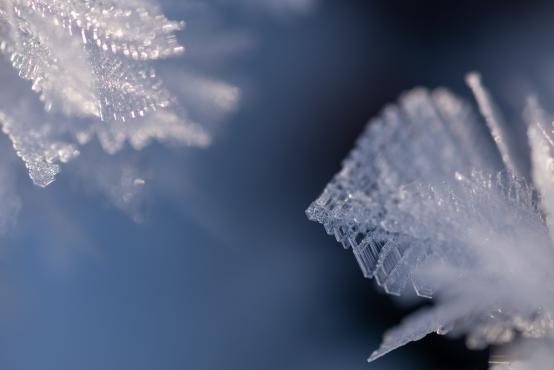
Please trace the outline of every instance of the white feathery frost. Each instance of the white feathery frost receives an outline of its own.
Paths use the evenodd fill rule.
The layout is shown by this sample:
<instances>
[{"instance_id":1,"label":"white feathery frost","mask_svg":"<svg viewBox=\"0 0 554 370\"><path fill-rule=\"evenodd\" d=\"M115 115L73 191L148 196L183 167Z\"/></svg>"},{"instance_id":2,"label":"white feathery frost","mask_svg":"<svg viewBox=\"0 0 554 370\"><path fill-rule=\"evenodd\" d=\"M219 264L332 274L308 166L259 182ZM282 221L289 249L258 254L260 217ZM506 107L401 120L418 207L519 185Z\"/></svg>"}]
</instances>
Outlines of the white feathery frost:
<instances>
[{"instance_id":1,"label":"white feathery frost","mask_svg":"<svg viewBox=\"0 0 554 370\"><path fill-rule=\"evenodd\" d=\"M183 29L184 23L169 20L159 13L157 8L146 1L96 0L79 1L69 0L1 0L0 5L0 51L6 56L21 78L32 82L32 90L36 92L46 111L53 114L49 117L30 117L29 97L18 104L8 101L0 105L0 120L15 149L28 168L32 179L37 185L47 186L59 170L58 162L65 162L79 154L76 146L87 141L92 132L100 138L103 147L109 154L120 150L126 140L136 149L142 149L151 139L203 146L210 140L201 126L189 121L173 96L148 62L182 54L185 48L176 41L175 32ZM79 124L73 123L74 119L86 119Z\"/></svg>"},{"instance_id":2,"label":"white feathery frost","mask_svg":"<svg viewBox=\"0 0 554 370\"><path fill-rule=\"evenodd\" d=\"M541 108L536 98L529 98L526 111L526 125L505 121L482 83L478 74L468 74L467 81L476 98L480 114L476 113L472 106L445 89L429 90L418 88L404 94L396 105L387 106L379 117L372 120L343 165L321 195L307 210L308 218L323 224L327 233L334 236L346 248L351 248L366 278L373 278L388 294L403 295L411 290L421 297L432 298L434 305L420 310L386 333L382 345L369 357L372 361L399 347L432 333L465 336L468 347L476 349L513 343L511 349L526 346L525 354L500 363L491 361L491 369L539 369L536 362L544 358L552 360L554 353L546 344L554 338L554 274L551 267L554 262L554 127L552 118Z\"/></svg>"},{"instance_id":3,"label":"white feathery frost","mask_svg":"<svg viewBox=\"0 0 554 370\"><path fill-rule=\"evenodd\" d=\"M186 49L177 41L176 32L184 29L184 22L168 20L150 0L0 0L0 52L5 58L0 63L0 74L3 82L0 88L0 123L2 131L9 138L18 157L23 161L34 184L44 187L53 182L60 171L60 165L80 156L80 147L97 138L104 152L112 155L122 150L127 143L135 150L141 150L154 140L162 143L202 147L209 144L210 136L204 126L192 120L185 98L200 100L199 107L205 102L205 90L211 86L208 79L188 78L175 68L167 84L154 68L158 60L182 55ZM222 94L227 94L227 101L210 109L210 114L229 112L235 108L238 97L237 88L214 80ZM175 93L168 87L190 82L202 90L197 93ZM104 171L90 167L89 173Z\"/></svg>"}]
</instances>

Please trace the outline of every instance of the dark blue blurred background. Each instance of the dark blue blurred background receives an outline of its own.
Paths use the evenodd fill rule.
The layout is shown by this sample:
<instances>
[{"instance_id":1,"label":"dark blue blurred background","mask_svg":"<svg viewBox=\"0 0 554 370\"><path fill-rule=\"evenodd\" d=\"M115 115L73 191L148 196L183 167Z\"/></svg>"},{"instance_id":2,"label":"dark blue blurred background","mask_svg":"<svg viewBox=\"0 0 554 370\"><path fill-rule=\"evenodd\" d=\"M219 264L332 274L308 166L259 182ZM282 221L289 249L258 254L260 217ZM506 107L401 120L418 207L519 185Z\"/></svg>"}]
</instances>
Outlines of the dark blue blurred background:
<instances>
[{"instance_id":1,"label":"dark blue blurred background","mask_svg":"<svg viewBox=\"0 0 554 370\"><path fill-rule=\"evenodd\" d=\"M182 60L189 67L199 67L242 88L241 108L218 129L213 146L205 150L164 148L155 144L137 156L153 170L147 189L150 206L146 223L138 225L93 193L87 194L71 180L73 162L51 187L43 191L22 180L23 208L16 231L6 239L0 274L0 367L11 370L195 370L468 369L486 369L487 353L466 351L462 341L432 337L398 351L369 366L365 361L386 329L399 321L407 311L378 291L371 281L364 280L350 252L345 251L317 225L308 222L303 212L337 170L368 119L405 90L415 86L446 86L469 98L462 79L467 71L480 70L494 94L517 114L523 90L534 86L547 94L554 86L553 6L548 2L516 1L443 1L347 0L323 1L304 11L265 9L255 2L211 1L205 8L169 0L162 3L169 17L188 20L187 30L179 35L190 51ZM205 44L222 37L237 41L237 48L218 60ZM82 154L97 152L94 143ZM209 14L209 28L204 19L196 14Z\"/></svg>"}]
</instances>

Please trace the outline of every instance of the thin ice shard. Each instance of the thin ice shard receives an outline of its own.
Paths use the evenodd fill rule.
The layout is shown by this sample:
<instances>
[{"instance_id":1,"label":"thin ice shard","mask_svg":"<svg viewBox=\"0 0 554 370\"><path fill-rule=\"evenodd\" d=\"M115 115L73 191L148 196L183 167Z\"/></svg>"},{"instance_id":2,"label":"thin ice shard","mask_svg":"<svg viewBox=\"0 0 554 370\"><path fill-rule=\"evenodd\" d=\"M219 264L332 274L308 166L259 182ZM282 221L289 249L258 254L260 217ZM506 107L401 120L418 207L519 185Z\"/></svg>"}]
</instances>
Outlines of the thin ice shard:
<instances>
[{"instance_id":1,"label":"thin ice shard","mask_svg":"<svg viewBox=\"0 0 554 370\"><path fill-rule=\"evenodd\" d=\"M477 73L469 73L466 77L466 82L473 92L480 110L501 154L505 166L516 176L529 179L529 165L526 161L527 157L525 153L522 149L522 144L514 127L507 124L486 88L482 84L480 75Z\"/></svg>"},{"instance_id":2,"label":"thin ice shard","mask_svg":"<svg viewBox=\"0 0 554 370\"><path fill-rule=\"evenodd\" d=\"M411 316L398 326L386 332L383 339L382 343L378 349L374 351L368 359L368 362L372 362L392 351L405 345L410 342L417 341L432 333L446 333L445 327L446 323L444 318L433 310L419 311L416 315Z\"/></svg>"},{"instance_id":3,"label":"thin ice shard","mask_svg":"<svg viewBox=\"0 0 554 370\"><path fill-rule=\"evenodd\" d=\"M35 184L41 187L45 187L54 181L55 177L60 171L59 163L65 163L79 155L78 149L72 144L54 139L52 133L52 126L45 124L37 128L26 125L21 121L15 121L4 113L0 112L0 123L2 127L2 132L8 136L12 143L13 147L17 154L24 162L30 177Z\"/></svg>"},{"instance_id":4,"label":"thin ice shard","mask_svg":"<svg viewBox=\"0 0 554 370\"><path fill-rule=\"evenodd\" d=\"M533 167L532 175L534 183L540 191L542 196L540 200L541 204L546 216L548 226L552 233L554 233L554 143L552 136L552 120L540 106L536 98L529 98L527 109L528 129L528 135L531 152L531 156ZM554 241L554 234L550 235Z\"/></svg>"},{"instance_id":5,"label":"thin ice shard","mask_svg":"<svg viewBox=\"0 0 554 370\"><path fill-rule=\"evenodd\" d=\"M89 126L81 130L75 129L74 132L81 145L86 143L96 136L105 152L109 154L114 154L122 150L125 144L129 143L134 150L142 150L154 140L166 144L184 145L191 146L204 147L208 145L210 141L209 135L202 126L183 117L170 110L160 110L151 114L145 118L139 118L128 123L122 123L118 125L108 125L101 123Z\"/></svg>"}]
</instances>

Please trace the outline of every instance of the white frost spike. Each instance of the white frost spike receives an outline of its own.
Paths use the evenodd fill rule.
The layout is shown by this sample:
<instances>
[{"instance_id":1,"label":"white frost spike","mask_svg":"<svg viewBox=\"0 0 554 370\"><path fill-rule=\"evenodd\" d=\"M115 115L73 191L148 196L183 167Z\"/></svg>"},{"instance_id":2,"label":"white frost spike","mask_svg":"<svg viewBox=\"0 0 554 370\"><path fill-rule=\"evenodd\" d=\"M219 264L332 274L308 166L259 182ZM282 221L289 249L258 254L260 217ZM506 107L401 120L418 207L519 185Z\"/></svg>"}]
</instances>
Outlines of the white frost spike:
<instances>
[{"instance_id":1,"label":"white frost spike","mask_svg":"<svg viewBox=\"0 0 554 370\"><path fill-rule=\"evenodd\" d=\"M79 131L75 133L81 144L88 142L94 134L98 137L100 143L105 152L110 154L114 154L122 150L127 141L135 150L141 150L148 146L153 139L161 143L202 147L208 146L210 138L206 131L198 124L182 118L174 112L167 110L162 110L149 115L148 118L139 118L129 123L122 123L118 125L106 125L101 123L91 126L87 130Z\"/></svg>"},{"instance_id":2,"label":"white frost spike","mask_svg":"<svg viewBox=\"0 0 554 370\"><path fill-rule=\"evenodd\" d=\"M552 121L540 107L536 98L530 98L528 101L527 113L529 122L528 132L533 168L532 174L534 183L541 193L541 205L546 215L547 223L551 233L552 240L554 240L554 143L552 140ZM547 126L550 125L550 130Z\"/></svg>"},{"instance_id":3,"label":"white frost spike","mask_svg":"<svg viewBox=\"0 0 554 370\"><path fill-rule=\"evenodd\" d=\"M526 161L526 157L520 148L522 143L518 140L517 133L514 128L509 126L505 121L486 88L482 85L481 76L477 73L469 73L466 77L466 82L472 90L479 106L480 111L500 151L503 161L506 166L515 176L524 177L528 177L529 167Z\"/></svg>"},{"instance_id":4,"label":"white frost spike","mask_svg":"<svg viewBox=\"0 0 554 370\"><path fill-rule=\"evenodd\" d=\"M483 348L490 344L503 345L517 338L534 338L544 342L554 338L554 273L551 268L554 257L553 213L554 209L554 150L551 118L531 99L527 108L528 135L518 136L520 129L504 126L485 89L481 85L476 74L468 78L480 103L484 121L479 120L467 104L442 88L433 92L417 89L403 95L397 105L386 106L380 117L372 120L343 165L321 195L307 210L308 217L323 224L326 231L353 252L365 277L372 278L390 294L399 295L412 286L418 296L433 298L435 305L410 317L398 327L388 332L380 348L371 355L370 362L411 341L417 340L430 333L465 335L468 348ZM532 153L517 154L529 146Z\"/></svg>"},{"instance_id":5,"label":"white frost spike","mask_svg":"<svg viewBox=\"0 0 554 370\"><path fill-rule=\"evenodd\" d=\"M373 352L368 359L369 363L410 342L419 340L433 332L441 332L444 320L434 311L421 311L409 318L397 328L388 331L385 335L382 343L379 349Z\"/></svg>"}]
</instances>

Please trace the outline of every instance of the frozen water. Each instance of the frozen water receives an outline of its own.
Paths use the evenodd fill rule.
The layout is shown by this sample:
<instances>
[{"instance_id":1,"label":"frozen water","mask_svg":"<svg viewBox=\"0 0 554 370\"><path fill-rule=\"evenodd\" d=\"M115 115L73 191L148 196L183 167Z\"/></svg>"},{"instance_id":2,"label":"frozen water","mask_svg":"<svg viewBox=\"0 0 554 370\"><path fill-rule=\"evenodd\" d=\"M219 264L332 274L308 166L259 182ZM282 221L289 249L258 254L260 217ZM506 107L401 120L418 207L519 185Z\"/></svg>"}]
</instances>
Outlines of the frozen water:
<instances>
[{"instance_id":1,"label":"frozen water","mask_svg":"<svg viewBox=\"0 0 554 370\"><path fill-rule=\"evenodd\" d=\"M206 107L206 94L217 90L218 95L209 97L218 100L209 107L211 114L231 111L235 108L239 93L235 87L207 78L185 76L174 68L165 76L171 80L171 85L191 84L199 91L174 94L168 89L150 62L180 55L184 52L184 47L179 44L175 33L183 29L185 23L167 20L149 0L76 1L2 0L0 4L0 53L4 54L21 79L30 81L32 91L39 95L21 95L15 88L13 95L6 91L1 91L0 118L1 129L10 139L17 154L24 162L34 183L43 187L53 182L61 164L78 156L80 147L96 137L107 154L114 154L122 150L127 142L134 150L141 150L154 140L170 144L205 147L210 143L210 135L203 125L190 118L186 103L181 98L190 99L195 106ZM44 108L42 114L34 101L39 99ZM15 82L6 81L5 86L15 86Z\"/></svg>"},{"instance_id":2,"label":"frozen water","mask_svg":"<svg viewBox=\"0 0 554 370\"><path fill-rule=\"evenodd\" d=\"M535 99L530 98L527 110L528 133L505 122L477 74L469 74L467 81L475 95L483 118L477 116L466 102L444 89L430 91L419 88L404 94L397 104L386 107L378 118L372 120L343 164L342 170L332 179L321 195L307 210L307 217L324 225L326 231L346 248L351 248L365 277L374 279L388 294L401 295L410 287L418 296L437 299L435 306L413 315L400 325L387 333L380 348L371 355L370 362L411 341L417 340L432 332L465 334L469 348L483 348L490 344L506 344L517 337L542 338L552 337L554 304L550 290L554 277L551 271L554 254L552 239L554 203L554 146L552 120Z\"/></svg>"}]
</instances>

